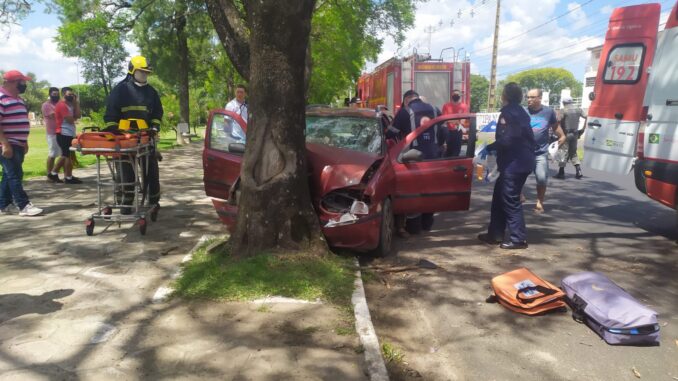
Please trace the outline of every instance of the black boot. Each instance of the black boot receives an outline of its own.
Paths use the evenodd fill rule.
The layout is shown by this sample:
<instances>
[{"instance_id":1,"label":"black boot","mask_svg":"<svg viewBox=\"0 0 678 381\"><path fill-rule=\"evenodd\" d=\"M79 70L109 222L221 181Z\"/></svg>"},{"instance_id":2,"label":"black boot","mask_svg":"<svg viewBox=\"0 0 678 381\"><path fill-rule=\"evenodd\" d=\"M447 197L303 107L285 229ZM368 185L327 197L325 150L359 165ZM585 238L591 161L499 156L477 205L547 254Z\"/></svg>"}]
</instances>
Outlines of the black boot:
<instances>
[{"instance_id":1,"label":"black boot","mask_svg":"<svg viewBox=\"0 0 678 381\"><path fill-rule=\"evenodd\" d=\"M581 179L583 176L580 165L575 165L576 171L576 176L574 176L578 179Z\"/></svg>"},{"instance_id":2,"label":"black boot","mask_svg":"<svg viewBox=\"0 0 678 381\"><path fill-rule=\"evenodd\" d=\"M560 167L559 170L558 174L554 177L556 178L559 179L565 179L565 176L564 167Z\"/></svg>"}]
</instances>

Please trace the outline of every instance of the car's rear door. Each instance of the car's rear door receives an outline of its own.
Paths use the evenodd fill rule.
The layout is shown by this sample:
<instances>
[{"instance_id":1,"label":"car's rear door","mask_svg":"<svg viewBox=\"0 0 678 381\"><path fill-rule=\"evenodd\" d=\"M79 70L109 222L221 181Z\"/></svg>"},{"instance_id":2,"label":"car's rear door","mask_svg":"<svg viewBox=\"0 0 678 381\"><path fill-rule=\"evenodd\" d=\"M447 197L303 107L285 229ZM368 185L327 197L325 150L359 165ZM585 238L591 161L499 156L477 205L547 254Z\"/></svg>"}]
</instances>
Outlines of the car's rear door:
<instances>
[{"instance_id":1,"label":"car's rear door","mask_svg":"<svg viewBox=\"0 0 678 381\"><path fill-rule=\"evenodd\" d=\"M211 198L223 201L228 200L231 186L239 176L242 157L242 145L245 141L246 122L235 113L221 109L211 111L208 121L203 156L204 181L205 193Z\"/></svg>"},{"instance_id":2,"label":"car's rear door","mask_svg":"<svg viewBox=\"0 0 678 381\"><path fill-rule=\"evenodd\" d=\"M458 114L441 116L423 125L406 137L403 141L389 148L389 155L396 178L396 187L393 197L394 212L400 214L437 212L441 211L468 210L470 202L473 166L472 162L475 149L476 133L475 114ZM469 138L462 148L460 156L410 162L403 162L403 156L411 147L412 142L432 125L437 124L442 128L446 128L448 120L463 119L469 119Z\"/></svg>"}]
</instances>

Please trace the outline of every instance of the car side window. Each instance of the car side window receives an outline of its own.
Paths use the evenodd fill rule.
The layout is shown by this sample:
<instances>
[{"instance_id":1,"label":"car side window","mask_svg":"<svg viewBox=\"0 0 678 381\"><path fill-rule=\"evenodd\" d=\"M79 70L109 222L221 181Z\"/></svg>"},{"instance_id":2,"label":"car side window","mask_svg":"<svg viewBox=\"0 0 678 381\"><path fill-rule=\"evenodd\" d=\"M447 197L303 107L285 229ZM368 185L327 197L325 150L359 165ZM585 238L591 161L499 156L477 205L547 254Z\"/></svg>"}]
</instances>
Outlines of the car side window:
<instances>
[{"instance_id":1,"label":"car side window","mask_svg":"<svg viewBox=\"0 0 678 381\"><path fill-rule=\"evenodd\" d=\"M245 144L246 140L245 133L237 121L226 115L216 115L213 117L210 134L210 149L218 150L220 151L229 152L229 145L233 143L238 143ZM234 152L232 153L241 155L242 153Z\"/></svg>"}]
</instances>

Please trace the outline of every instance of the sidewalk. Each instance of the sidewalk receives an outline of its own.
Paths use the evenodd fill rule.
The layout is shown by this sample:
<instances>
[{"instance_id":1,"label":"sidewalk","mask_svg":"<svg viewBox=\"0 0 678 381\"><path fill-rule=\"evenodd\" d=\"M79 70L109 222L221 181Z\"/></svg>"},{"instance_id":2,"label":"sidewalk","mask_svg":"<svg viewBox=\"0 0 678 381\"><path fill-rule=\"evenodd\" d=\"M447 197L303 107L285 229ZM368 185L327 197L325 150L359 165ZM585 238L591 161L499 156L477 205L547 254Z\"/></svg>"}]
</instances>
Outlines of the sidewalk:
<instances>
[{"instance_id":1,"label":"sidewalk","mask_svg":"<svg viewBox=\"0 0 678 381\"><path fill-rule=\"evenodd\" d=\"M223 234L224 229L203 190L200 143L165 152L161 167L162 205L157 222L149 224L146 236L141 236L137 227L129 224L107 226L98 220L93 237L85 236L84 222L95 207L95 168L77 170L76 175L84 180L84 185L49 184L41 177L27 181L26 188L33 203L46 210L43 217L0 216L0 375L1 380L101 380L196 379L251 380L312 379L352 380L365 379L356 334L343 336L335 333L339 316L334 308L320 304L273 304L263 307L254 304L175 300L159 304L151 304L153 294L176 271L183 257L203 234Z\"/></svg>"}]
</instances>

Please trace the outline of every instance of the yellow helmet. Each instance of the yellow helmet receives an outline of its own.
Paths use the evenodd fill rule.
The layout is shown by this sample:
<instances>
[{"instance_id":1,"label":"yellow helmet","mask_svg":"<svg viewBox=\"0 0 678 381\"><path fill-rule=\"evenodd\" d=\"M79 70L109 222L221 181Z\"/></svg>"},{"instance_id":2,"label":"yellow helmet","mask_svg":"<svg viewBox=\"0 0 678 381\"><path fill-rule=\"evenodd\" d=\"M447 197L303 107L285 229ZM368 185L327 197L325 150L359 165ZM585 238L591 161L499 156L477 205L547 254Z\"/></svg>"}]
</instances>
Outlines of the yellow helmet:
<instances>
[{"instance_id":1,"label":"yellow helmet","mask_svg":"<svg viewBox=\"0 0 678 381\"><path fill-rule=\"evenodd\" d=\"M128 73L133 75L135 71L138 70L144 71L150 73L152 72L152 69L148 66L146 58L143 56L135 56L131 58L131 59L128 66Z\"/></svg>"}]
</instances>

